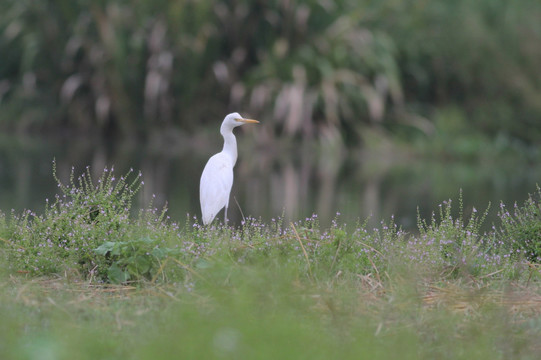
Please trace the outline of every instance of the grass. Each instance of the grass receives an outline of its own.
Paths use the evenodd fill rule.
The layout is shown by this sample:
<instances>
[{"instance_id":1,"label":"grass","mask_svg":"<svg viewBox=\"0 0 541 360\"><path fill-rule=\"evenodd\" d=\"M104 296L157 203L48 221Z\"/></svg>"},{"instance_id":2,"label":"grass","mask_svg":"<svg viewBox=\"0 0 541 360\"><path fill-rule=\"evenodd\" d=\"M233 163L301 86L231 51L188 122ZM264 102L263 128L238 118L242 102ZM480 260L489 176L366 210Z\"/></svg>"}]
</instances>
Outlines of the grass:
<instances>
[{"instance_id":1,"label":"grass","mask_svg":"<svg viewBox=\"0 0 541 360\"><path fill-rule=\"evenodd\" d=\"M465 219L459 197L457 206L451 200L441 205L430 220L419 219L419 233L405 233L390 220L371 230L361 222L351 230L337 218L327 230L320 227L316 216L286 225L277 219L265 224L249 217L239 229L216 224L205 228L189 217L182 227L151 206L135 215L123 216L131 205L129 197L143 185L127 176L116 177L110 168L95 184L87 173L60 188L62 195L39 216L29 212L2 217L0 224L0 359L62 359L279 358L352 358L535 359L541 355L541 294L536 215L540 189L522 206L516 205L510 213L503 204L498 208L500 221L488 233L480 230L487 212L475 211ZM85 201L88 194L93 201L86 213L78 201Z\"/></svg>"}]
</instances>

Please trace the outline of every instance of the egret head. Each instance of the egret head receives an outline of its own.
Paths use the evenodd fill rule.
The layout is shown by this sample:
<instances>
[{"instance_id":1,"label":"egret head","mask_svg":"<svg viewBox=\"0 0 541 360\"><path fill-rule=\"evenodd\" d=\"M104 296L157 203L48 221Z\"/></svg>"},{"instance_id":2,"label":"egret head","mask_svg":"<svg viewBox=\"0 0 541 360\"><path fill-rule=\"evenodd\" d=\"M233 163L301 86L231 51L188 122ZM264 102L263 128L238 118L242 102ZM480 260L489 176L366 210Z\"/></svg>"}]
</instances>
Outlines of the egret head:
<instances>
[{"instance_id":1,"label":"egret head","mask_svg":"<svg viewBox=\"0 0 541 360\"><path fill-rule=\"evenodd\" d=\"M259 121L250 119L246 119L242 117L239 113L235 112L230 114L229 114L225 117L223 122L221 126L221 132L228 131L232 131L233 128L240 126L247 123L259 123Z\"/></svg>"}]
</instances>

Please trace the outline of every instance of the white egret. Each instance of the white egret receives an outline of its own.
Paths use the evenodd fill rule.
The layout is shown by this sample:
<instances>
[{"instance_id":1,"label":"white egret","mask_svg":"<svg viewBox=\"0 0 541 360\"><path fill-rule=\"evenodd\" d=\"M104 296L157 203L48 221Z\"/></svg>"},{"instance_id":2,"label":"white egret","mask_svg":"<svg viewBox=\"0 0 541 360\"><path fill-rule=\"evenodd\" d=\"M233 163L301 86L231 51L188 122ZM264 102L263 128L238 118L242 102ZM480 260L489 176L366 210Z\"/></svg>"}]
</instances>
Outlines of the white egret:
<instances>
[{"instance_id":1,"label":"white egret","mask_svg":"<svg viewBox=\"0 0 541 360\"><path fill-rule=\"evenodd\" d=\"M222 151L212 156L208 161L203 171L200 182L200 200L203 224L210 224L221 209L225 207L224 219L227 223L227 212L231 189L233 182L233 168L237 160L237 144L236 139L233 133L233 129L246 123L260 123L257 120L245 119L238 113L231 113L225 117L220 128L220 132L224 139L224 145Z\"/></svg>"}]
</instances>

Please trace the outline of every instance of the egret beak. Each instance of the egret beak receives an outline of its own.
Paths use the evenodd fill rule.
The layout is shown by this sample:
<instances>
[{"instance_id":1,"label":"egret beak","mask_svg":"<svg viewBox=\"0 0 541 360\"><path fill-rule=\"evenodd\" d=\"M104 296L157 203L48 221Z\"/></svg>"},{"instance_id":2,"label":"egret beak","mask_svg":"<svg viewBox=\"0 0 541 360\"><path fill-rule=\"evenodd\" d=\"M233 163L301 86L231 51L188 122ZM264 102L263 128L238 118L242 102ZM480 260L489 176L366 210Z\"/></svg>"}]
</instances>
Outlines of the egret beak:
<instances>
[{"instance_id":1,"label":"egret beak","mask_svg":"<svg viewBox=\"0 0 541 360\"><path fill-rule=\"evenodd\" d=\"M239 118L235 118L235 121L245 123L259 123L259 121L250 119Z\"/></svg>"}]
</instances>

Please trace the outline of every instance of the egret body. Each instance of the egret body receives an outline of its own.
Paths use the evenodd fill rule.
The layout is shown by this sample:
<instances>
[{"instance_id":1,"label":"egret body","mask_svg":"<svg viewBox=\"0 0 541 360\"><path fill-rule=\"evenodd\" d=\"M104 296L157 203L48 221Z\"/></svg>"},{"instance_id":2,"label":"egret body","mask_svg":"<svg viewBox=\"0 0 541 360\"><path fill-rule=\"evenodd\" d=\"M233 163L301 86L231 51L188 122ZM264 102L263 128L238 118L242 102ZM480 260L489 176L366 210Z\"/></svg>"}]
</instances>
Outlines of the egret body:
<instances>
[{"instance_id":1,"label":"egret body","mask_svg":"<svg viewBox=\"0 0 541 360\"><path fill-rule=\"evenodd\" d=\"M224 145L222 151L212 156L208 161L203 171L200 182L200 200L203 224L210 224L221 209L225 207L224 216L225 223L227 220L227 212L231 189L233 182L233 168L237 160L237 144L236 139L233 133L234 128L247 123L258 123L258 120L244 119L239 113L231 113L225 117L220 128L220 132L224 139Z\"/></svg>"}]
</instances>

